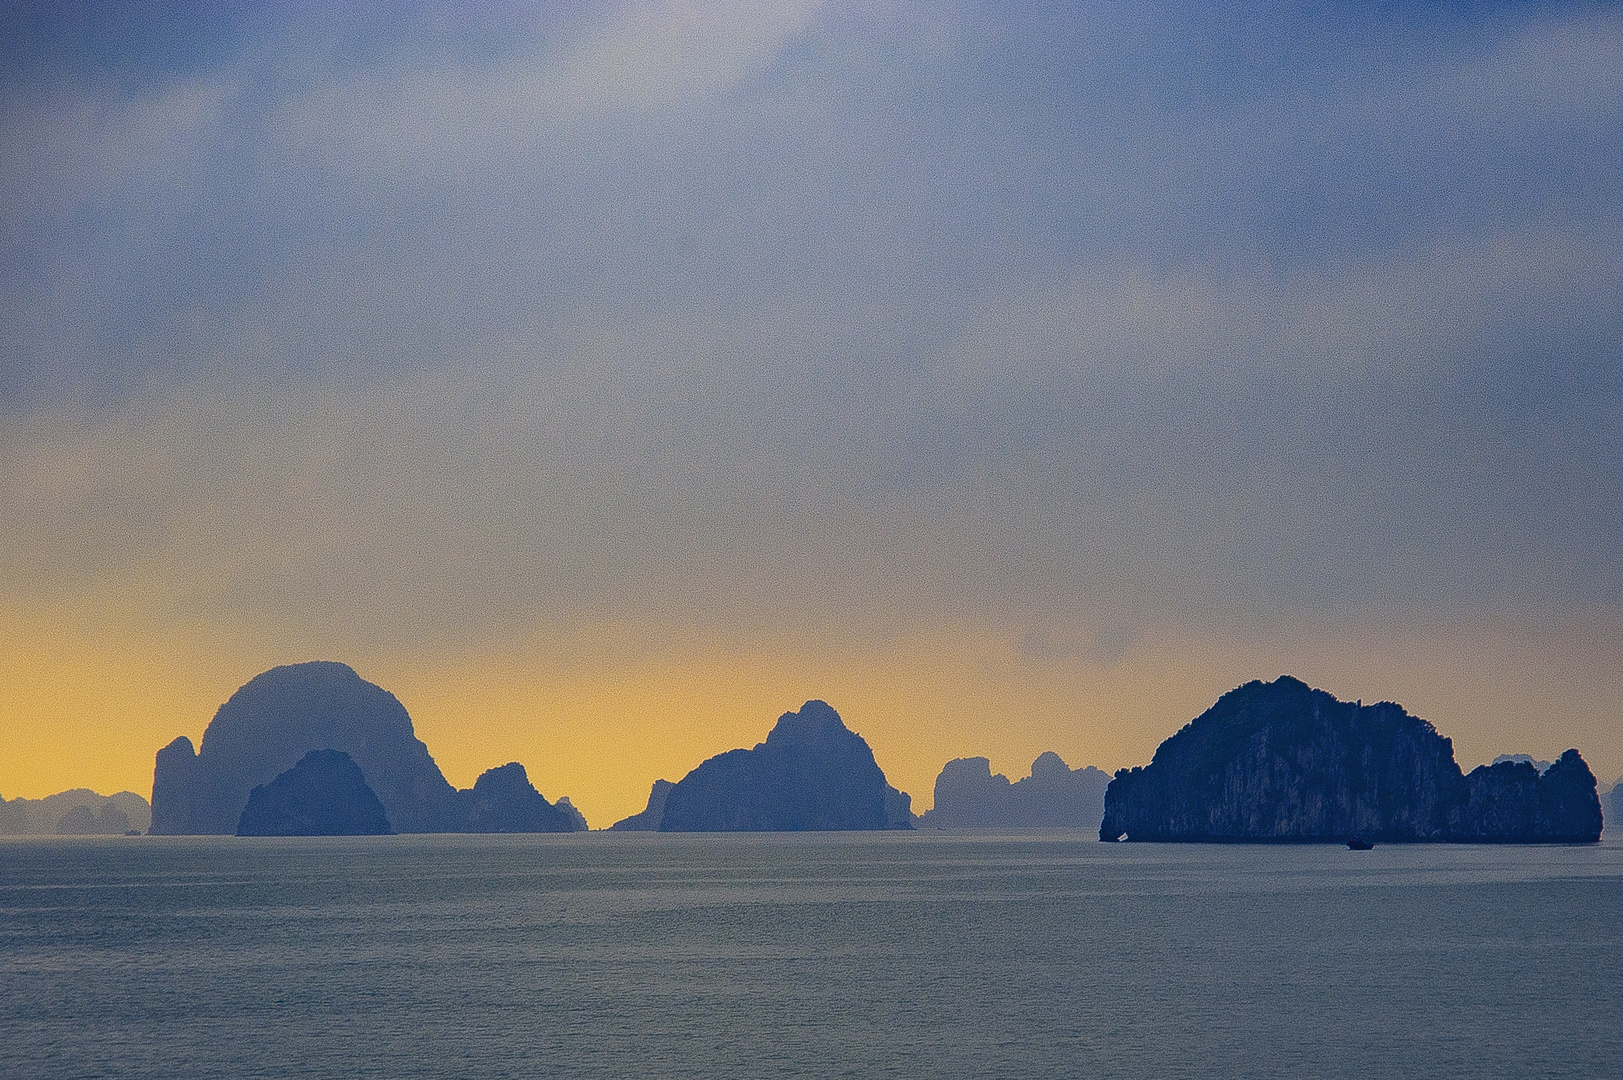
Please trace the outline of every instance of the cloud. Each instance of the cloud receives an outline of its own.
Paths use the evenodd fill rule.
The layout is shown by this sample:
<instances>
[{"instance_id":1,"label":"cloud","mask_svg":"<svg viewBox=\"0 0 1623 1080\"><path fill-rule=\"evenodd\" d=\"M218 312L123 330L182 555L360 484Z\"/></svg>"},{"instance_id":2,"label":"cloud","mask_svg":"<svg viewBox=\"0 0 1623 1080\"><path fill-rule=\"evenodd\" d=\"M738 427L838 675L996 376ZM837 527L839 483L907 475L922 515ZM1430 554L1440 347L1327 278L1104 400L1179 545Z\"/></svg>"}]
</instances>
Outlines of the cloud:
<instances>
[{"instance_id":1,"label":"cloud","mask_svg":"<svg viewBox=\"0 0 1623 1080\"><path fill-rule=\"evenodd\" d=\"M537 151L545 158L550 140L604 127L644 112L668 113L694 106L762 73L815 13L818 3L793 0L766 4L729 3L701 6L659 2L623 5L560 36L486 66L449 67L437 63L404 69L368 67L286 100L274 122L293 147L365 180L411 173L441 183L477 183L481 170L534 168Z\"/></svg>"},{"instance_id":2,"label":"cloud","mask_svg":"<svg viewBox=\"0 0 1623 1080\"><path fill-rule=\"evenodd\" d=\"M91 78L18 100L4 115L7 264L0 359L0 567L12 591L45 594L140 581L182 618L241 619L414 641L503 633L587 613L650 610L736 620L952 618L1002 604L1088 623L1070 636L1108 659L1138 620L1467 611L1584 612L1619 599L1619 210L1620 22L1608 13L1443 22L1419 46L1379 18L1258 25L1101 9L1042 19L969 9L917 19L834 6L627 7L505 24L490 44L454 48L409 21L398 46L373 23L272 25L191 67L117 93Z\"/></svg>"}]
</instances>

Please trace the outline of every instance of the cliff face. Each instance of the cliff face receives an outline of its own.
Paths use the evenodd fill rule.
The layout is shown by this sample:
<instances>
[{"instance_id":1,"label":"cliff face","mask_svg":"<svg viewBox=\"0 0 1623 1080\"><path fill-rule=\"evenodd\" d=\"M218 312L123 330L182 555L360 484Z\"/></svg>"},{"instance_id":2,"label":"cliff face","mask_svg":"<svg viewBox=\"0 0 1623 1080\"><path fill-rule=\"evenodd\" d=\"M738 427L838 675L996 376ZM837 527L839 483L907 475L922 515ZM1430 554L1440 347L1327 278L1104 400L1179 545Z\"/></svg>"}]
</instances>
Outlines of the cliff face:
<instances>
[{"instance_id":1,"label":"cliff face","mask_svg":"<svg viewBox=\"0 0 1623 1080\"><path fill-rule=\"evenodd\" d=\"M364 680L345 664L316 662L273 668L240 688L217 712L194 755L190 739L178 738L158 753L154 773L152 834L232 833L252 789L282 774L312 750L333 748L349 755L359 766L396 827L405 832L457 831L464 826L463 804L414 732L409 715L394 695Z\"/></svg>"},{"instance_id":2,"label":"cliff face","mask_svg":"<svg viewBox=\"0 0 1623 1080\"><path fill-rule=\"evenodd\" d=\"M981 757L957 759L946 764L936 780L933 808L920 819L924 825L951 828L1059 827L1096 829L1103 816L1105 790L1111 778L1093 766L1072 770L1056 753L1046 751L1033 762L1030 775L1011 784L1005 776L991 773L989 760Z\"/></svg>"},{"instance_id":3,"label":"cliff face","mask_svg":"<svg viewBox=\"0 0 1623 1080\"><path fill-rule=\"evenodd\" d=\"M387 835L392 832L384 807L349 754L326 749L309 752L293 767L266 784L254 787L236 825L238 836L298 836Z\"/></svg>"},{"instance_id":4,"label":"cliff face","mask_svg":"<svg viewBox=\"0 0 1623 1080\"><path fill-rule=\"evenodd\" d=\"M766 831L867 830L911 827L905 796L890 787L863 738L846 728L836 712L823 701L809 701L797 712L784 713L763 743L752 749L736 749L703 762L667 793L660 826L661 831Z\"/></svg>"},{"instance_id":5,"label":"cliff face","mask_svg":"<svg viewBox=\"0 0 1623 1080\"><path fill-rule=\"evenodd\" d=\"M529 782L526 771L521 764L514 762L487 771L480 776L471 792L464 793L467 801L467 831L489 833L571 832L585 829L584 819L572 813L561 804L556 806L546 800Z\"/></svg>"},{"instance_id":6,"label":"cliff face","mask_svg":"<svg viewBox=\"0 0 1623 1080\"><path fill-rule=\"evenodd\" d=\"M1451 741L1395 704L1345 703L1287 676L1272 683L1251 682L1225 695L1212 708L1161 744L1149 766L1119 771L1107 790L1100 839L1167 840L1340 840L1352 836L1385 841L1594 841L1599 835L1599 808L1592 775L1576 751L1569 751L1542 778L1532 764L1507 762L1483 767L1464 778L1454 759Z\"/></svg>"},{"instance_id":7,"label":"cliff face","mask_svg":"<svg viewBox=\"0 0 1623 1080\"><path fill-rule=\"evenodd\" d=\"M223 815L215 811L215 799L209 789L214 786L199 767L196 751L189 737L179 736L156 753L152 801L153 810L150 831L151 835L188 835L221 831L218 827L204 828L203 822L215 827Z\"/></svg>"}]
</instances>

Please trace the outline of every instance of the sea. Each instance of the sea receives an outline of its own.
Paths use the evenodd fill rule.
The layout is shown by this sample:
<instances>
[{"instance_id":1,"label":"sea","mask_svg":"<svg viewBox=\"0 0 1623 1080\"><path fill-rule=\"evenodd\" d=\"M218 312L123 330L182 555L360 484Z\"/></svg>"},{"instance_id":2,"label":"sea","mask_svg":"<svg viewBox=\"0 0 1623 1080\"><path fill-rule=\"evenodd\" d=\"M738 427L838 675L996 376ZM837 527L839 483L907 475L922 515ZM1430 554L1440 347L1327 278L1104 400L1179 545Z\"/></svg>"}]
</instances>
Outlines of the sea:
<instances>
[{"instance_id":1,"label":"sea","mask_svg":"<svg viewBox=\"0 0 1623 1080\"><path fill-rule=\"evenodd\" d=\"M1623 1077L1623 845L1549 846L1382 845L1366 853L1328 845L1251 846L1102 843L1081 832L412 836L365 838L61 838L0 840L0 1074L7 1078L374 1077Z\"/></svg>"}]
</instances>

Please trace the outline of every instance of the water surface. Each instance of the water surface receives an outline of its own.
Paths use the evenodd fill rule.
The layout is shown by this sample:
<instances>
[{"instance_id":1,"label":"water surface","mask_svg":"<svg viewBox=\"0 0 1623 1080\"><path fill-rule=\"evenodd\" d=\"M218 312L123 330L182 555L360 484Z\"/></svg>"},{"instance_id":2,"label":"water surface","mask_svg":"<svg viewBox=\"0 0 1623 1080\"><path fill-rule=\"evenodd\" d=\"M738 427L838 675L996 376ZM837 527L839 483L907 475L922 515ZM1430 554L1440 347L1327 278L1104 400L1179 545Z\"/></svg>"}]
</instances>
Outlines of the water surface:
<instances>
[{"instance_id":1,"label":"water surface","mask_svg":"<svg viewBox=\"0 0 1623 1080\"><path fill-rule=\"evenodd\" d=\"M8 1077L779 1077L961 1076L966 1077L1406 1077L1614 1075L1623 1052L1623 847L1386 846L1364 854L1326 846L1112 845L1072 832L1011 834L619 835L290 839L100 838L0 841L0 1043Z\"/></svg>"}]
</instances>

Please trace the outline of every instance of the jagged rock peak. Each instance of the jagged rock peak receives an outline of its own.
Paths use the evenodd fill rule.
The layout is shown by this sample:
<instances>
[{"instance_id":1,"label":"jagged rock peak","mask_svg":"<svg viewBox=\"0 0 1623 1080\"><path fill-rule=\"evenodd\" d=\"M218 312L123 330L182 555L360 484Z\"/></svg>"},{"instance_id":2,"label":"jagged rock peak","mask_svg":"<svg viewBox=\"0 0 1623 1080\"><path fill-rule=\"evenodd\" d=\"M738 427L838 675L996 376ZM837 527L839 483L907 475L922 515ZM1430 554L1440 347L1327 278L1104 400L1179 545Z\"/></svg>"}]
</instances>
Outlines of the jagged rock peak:
<instances>
[{"instance_id":1,"label":"jagged rock peak","mask_svg":"<svg viewBox=\"0 0 1623 1080\"><path fill-rule=\"evenodd\" d=\"M787 747L821 744L842 734L851 734L838 713L826 702L814 699L806 702L799 711L785 712L767 735L766 745Z\"/></svg>"},{"instance_id":2,"label":"jagged rock peak","mask_svg":"<svg viewBox=\"0 0 1623 1080\"><path fill-rule=\"evenodd\" d=\"M281 775L312 750L331 749L348 754L386 810L389 821L401 832L519 831L577 831L585 821L572 806L550 804L530 784L523 766L513 762L483 774L472 790L458 791L450 785L415 732L407 710L391 693L363 679L348 665L327 660L270 668L243 685L219 708L196 751L183 735L158 752L155 763L151 832L158 834L212 834L233 832L252 789Z\"/></svg>"}]
</instances>

